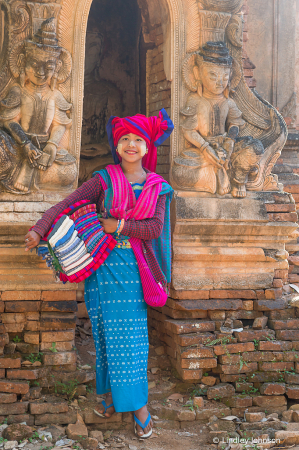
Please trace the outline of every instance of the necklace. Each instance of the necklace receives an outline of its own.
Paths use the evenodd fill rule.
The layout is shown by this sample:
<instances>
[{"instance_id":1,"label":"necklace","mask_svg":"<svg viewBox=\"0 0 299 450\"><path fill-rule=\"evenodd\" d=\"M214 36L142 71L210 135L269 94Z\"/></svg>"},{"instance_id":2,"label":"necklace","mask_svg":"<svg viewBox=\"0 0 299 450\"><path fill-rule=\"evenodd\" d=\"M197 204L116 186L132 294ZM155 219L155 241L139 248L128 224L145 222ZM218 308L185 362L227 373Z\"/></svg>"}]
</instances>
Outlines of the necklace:
<instances>
[{"instance_id":1,"label":"necklace","mask_svg":"<svg viewBox=\"0 0 299 450\"><path fill-rule=\"evenodd\" d=\"M137 183L145 174L146 176L146 173L143 169L143 172L141 176L135 181L133 182L129 182L131 185ZM121 165L122 171L123 169Z\"/></svg>"}]
</instances>

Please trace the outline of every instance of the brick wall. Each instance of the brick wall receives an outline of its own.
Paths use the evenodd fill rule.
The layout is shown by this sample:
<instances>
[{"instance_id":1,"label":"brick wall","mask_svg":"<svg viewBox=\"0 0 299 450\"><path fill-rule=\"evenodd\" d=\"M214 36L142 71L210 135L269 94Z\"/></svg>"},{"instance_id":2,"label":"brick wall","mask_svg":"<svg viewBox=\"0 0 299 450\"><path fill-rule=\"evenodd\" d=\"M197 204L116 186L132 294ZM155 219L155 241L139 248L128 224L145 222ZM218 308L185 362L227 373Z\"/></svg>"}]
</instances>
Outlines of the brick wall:
<instances>
[{"instance_id":1,"label":"brick wall","mask_svg":"<svg viewBox=\"0 0 299 450\"><path fill-rule=\"evenodd\" d=\"M163 36L162 27L160 26L151 32L151 37L154 41L155 47L147 52L147 115L158 115L159 112L163 107L171 117L171 82L166 79L163 60ZM158 154L157 173L161 175L167 180L169 180L170 162L170 143L168 138L157 150Z\"/></svg>"}]
</instances>

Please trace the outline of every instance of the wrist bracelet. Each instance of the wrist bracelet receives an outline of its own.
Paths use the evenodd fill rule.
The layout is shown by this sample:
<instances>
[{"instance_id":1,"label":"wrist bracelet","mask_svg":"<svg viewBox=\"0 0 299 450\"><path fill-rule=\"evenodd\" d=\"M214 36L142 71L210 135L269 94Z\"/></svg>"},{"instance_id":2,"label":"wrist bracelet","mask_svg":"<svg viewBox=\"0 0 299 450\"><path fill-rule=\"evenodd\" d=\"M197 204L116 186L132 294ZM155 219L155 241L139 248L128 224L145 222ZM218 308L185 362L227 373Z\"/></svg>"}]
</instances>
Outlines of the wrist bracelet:
<instances>
[{"instance_id":1,"label":"wrist bracelet","mask_svg":"<svg viewBox=\"0 0 299 450\"><path fill-rule=\"evenodd\" d=\"M125 220L123 219L121 219L120 227L118 233L119 235L121 233L123 229L125 224Z\"/></svg>"},{"instance_id":2,"label":"wrist bracelet","mask_svg":"<svg viewBox=\"0 0 299 450\"><path fill-rule=\"evenodd\" d=\"M118 234L118 231L120 227L121 223L121 222L122 221L118 220L117 228L115 232L116 233Z\"/></svg>"}]
</instances>

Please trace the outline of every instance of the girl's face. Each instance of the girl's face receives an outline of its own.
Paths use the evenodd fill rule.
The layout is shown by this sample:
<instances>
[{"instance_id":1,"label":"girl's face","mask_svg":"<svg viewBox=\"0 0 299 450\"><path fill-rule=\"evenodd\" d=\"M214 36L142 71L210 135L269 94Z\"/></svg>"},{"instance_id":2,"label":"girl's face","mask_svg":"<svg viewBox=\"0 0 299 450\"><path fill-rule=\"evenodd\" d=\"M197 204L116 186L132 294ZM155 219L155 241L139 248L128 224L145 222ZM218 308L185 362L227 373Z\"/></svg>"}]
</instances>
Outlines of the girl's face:
<instances>
[{"instance_id":1,"label":"girl's face","mask_svg":"<svg viewBox=\"0 0 299 450\"><path fill-rule=\"evenodd\" d=\"M142 159L146 152L146 141L139 136L131 133L121 137L118 143L117 150L122 159L128 162L136 162Z\"/></svg>"}]
</instances>

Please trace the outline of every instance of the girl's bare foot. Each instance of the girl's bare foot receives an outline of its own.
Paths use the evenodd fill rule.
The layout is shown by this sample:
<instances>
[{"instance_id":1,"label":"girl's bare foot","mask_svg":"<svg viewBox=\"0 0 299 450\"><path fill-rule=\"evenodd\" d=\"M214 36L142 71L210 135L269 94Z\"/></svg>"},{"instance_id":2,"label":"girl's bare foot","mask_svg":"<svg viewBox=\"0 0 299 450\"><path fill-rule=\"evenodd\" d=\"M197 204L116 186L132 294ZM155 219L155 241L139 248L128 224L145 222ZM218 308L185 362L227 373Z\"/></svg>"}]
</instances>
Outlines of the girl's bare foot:
<instances>
[{"instance_id":1,"label":"girl's bare foot","mask_svg":"<svg viewBox=\"0 0 299 450\"><path fill-rule=\"evenodd\" d=\"M146 406L145 406L134 412L137 418L138 418L140 422L145 423L147 419L149 414ZM151 419L149 423L143 430L137 423L136 425L137 429L137 433L141 438L145 433L145 435L148 434L153 427L153 422Z\"/></svg>"},{"instance_id":2,"label":"girl's bare foot","mask_svg":"<svg viewBox=\"0 0 299 450\"><path fill-rule=\"evenodd\" d=\"M95 410L103 416L109 418L112 416L115 411L115 410L114 406L110 406L110 407L106 409L106 413L105 411L105 407L102 403L95 407ZM113 404L112 395L113 394L110 393L106 394L106 398L105 401L107 406Z\"/></svg>"}]
</instances>

